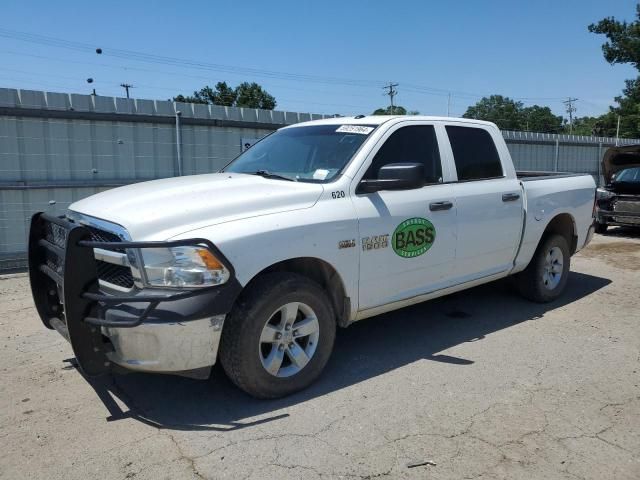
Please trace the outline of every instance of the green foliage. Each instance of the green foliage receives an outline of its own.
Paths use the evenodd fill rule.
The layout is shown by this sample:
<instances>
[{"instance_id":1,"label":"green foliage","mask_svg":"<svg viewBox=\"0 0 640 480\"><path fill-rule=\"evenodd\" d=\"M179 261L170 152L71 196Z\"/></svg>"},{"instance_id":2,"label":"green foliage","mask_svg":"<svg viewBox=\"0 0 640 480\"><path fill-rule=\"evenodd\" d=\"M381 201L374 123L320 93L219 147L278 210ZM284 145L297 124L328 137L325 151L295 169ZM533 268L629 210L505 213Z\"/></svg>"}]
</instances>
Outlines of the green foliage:
<instances>
[{"instance_id":1,"label":"green foliage","mask_svg":"<svg viewBox=\"0 0 640 480\"><path fill-rule=\"evenodd\" d=\"M499 128L509 130L525 130L539 132L557 133L563 129L563 117L554 115L549 107L544 107L536 105L524 108L523 103L500 95L492 95L488 97L484 97L474 105L468 108L462 117L490 121L495 123Z\"/></svg>"},{"instance_id":2,"label":"green foliage","mask_svg":"<svg viewBox=\"0 0 640 480\"><path fill-rule=\"evenodd\" d=\"M537 105L535 105L524 108L520 111L521 119L521 128L528 131L552 133L557 133L562 132L564 120L562 116L554 115L550 108Z\"/></svg>"},{"instance_id":3,"label":"green foliage","mask_svg":"<svg viewBox=\"0 0 640 480\"><path fill-rule=\"evenodd\" d=\"M608 17L594 24L588 25L588 30L593 33L606 35L608 41L602 45L602 50L605 58L610 64L623 63L632 63L636 69L640 69L640 5L636 5L636 21L629 23L623 21L619 21L612 17Z\"/></svg>"},{"instance_id":4,"label":"green foliage","mask_svg":"<svg viewBox=\"0 0 640 480\"><path fill-rule=\"evenodd\" d=\"M394 106L392 111L390 106L385 108L386 107L376 109L371 115L407 115L407 111L404 107L400 106ZM412 115L418 114L417 112L415 113L409 113Z\"/></svg>"},{"instance_id":5,"label":"green foliage","mask_svg":"<svg viewBox=\"0 0 640 480\"><path fill-rule=\"evenodd\" d=\"M606 136L605 131L606 129L602 120L604 116L598 117L591 117L587 116L574 118L573 123L573 135L592 136Z\"/></svg>"},{"instance_id":6,"label":"green foliage","mask_svg":"<svg viewBox=\"0 0 640 480\"><path fill-rule=\"evenodd\" d=\"M603 44L602 49L605 58L610 64L631 63L636 69L640 70L640 3L636 8L636 20L632 22L619 21L612 17L608 17L595 24L591 24L588 28L590 32L605 35L608 41ZM620 119L620 137L635 138L640 137L640 77L630 80L626 80L622 95L615 97L616 106L610 107L610 111L598 118L594 123L594 130L607 136L615 136L617 125L618 115Z\"/></svg>"},{"instance_id":7,"label":"green foliage","mask_svg":"<svg viewBox=\"0 0 640 480\"><path fill-rule=\"evenodd\" d=\"M618 106L610 108L609 116L615 117L620 116L620 137L633 138L640 138L640 77L632 80L626 80L623 95L615 97Z\"/></svg>"},{"instance_id":8,"label":"green foliage","mask_svg":"<svg viewBox=\"0 0 640 480\"><path fill-rule=\"evenodd\" d=\"M185 96L181 94L177 96L170 100L177 102L188 103L195 103L204 104L209 103L205 100L203 100L195 96ZM194 92L194 94L196 93L198 92Z\"/></svg>"},{"instance_id":9,"label":"green foliage","mask_svg":"<svg viewBox=\"0 0 640 480\"><path fill-rule=\"evenodd\" d=\"M179 95L173 98L173 101L179 102L231 106L272 110L276 107L276 99L255 82L243 82L234 89L228 86L226 82L217 82L214 89L207 85L200 90L194 92L193 96L187 96Z\"/></svg>"},{"instance_id":10,"label":"green foliage","mask_svg":"<svg viewBox=\"0 0 640 480\"><path fill-rule=\"evenodd\" d=\"M500 95L492 95L489 97L484 97L474 105L469 107L463 115L464 118L470 118L484 120L492 122L502 129L513 130L521 130L522 120L521 112L523 108L522 102L515 101L507 97Z\"/></svg>"},{"instance_id":11,"label":"green foliage","mask_svg":"<svg viewBox=\"0 0 640 480\"><path fill-rule=\"evenodd\" d=\"M275 98L264 90L261 86L254 82L251 83L243 82L235 88L236 101L235 106L241 107L256 108L268 110L272 110L276 107L276 102Z\"/></svg>"}]
</instances>

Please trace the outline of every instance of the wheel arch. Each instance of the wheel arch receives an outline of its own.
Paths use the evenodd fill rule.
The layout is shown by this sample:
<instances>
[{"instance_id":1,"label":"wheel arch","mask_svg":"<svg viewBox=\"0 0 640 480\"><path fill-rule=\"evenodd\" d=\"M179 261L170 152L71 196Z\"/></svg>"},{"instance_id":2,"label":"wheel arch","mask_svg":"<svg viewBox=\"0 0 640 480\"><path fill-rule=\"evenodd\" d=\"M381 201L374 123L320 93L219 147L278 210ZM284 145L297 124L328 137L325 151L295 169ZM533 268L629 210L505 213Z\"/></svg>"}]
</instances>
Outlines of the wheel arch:
<instances>
[{"instance_id":1,"label":"wheel arch","mask_svg":"<svg viewBox=\"0 0 640 480\"><path fill-rule=\"evenodd\" d=\"M254 282L259 278L267 274L275 272L289 272L298 274L306 277L318 283L327 293L331 301L336 317L337 324L342 327L346 327L351 322L351 303L350 299L347 295L344 283L337 270L329 263L317 257L298 257L277 262L265 268L252 277L250 281L245 285L243 291L249 289Z\"/></svg>"},{"instance_id":2,"label":"wheel arch","mask_svg":"<svg viewBox=\"0 0 640 480\"><path fill-rule=\"evenodd\" d=\"M538 243L539 245L549 234L557 234L562 236L565 238L570 249L570 254L572 255L576 252L577 248L578 237L576 223L574 217L569 213L560 213L556 215L548 222Z\"/></svg>"}]
</instances>

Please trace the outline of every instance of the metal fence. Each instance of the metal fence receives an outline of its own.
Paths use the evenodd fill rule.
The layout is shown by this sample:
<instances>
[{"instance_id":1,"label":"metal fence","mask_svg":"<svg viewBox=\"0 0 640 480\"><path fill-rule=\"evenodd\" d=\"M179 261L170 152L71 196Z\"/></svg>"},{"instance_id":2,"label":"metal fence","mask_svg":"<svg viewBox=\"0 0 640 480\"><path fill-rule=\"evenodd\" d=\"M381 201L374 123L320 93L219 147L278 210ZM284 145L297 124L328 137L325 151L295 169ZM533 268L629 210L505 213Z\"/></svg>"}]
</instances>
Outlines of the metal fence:
<instances>
[{"instance_id":1,"label":"metal fence","mask_svg":"<svg viewBox=\"0 0 640 480\"><path fill-rule=\"evenodd\" d=\"M158 101L9 89L0 89L0 270L24 266L29 217L38 210L62 214L71 203L87 196L117 186L152 179L217 171L241 152L245 144L285 125L327 117L316 114L250 109ZM503 132L517 168L521 170L552 170L590 173L597 178L604 149L613 144L613 139L513 132ZM623 143L637 143L626 139Z\"/></svg>"}]
</instances>

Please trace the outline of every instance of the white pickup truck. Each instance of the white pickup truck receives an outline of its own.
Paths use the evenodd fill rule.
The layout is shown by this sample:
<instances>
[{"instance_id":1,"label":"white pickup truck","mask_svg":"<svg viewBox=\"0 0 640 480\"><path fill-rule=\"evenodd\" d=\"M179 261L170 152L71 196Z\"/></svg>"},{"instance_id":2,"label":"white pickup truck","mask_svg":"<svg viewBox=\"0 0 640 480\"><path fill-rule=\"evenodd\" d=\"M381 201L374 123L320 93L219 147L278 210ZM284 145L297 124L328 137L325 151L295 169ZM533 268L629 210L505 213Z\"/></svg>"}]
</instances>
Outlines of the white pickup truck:
<instances>
[{"instance_id":1,"label":"white pickup truck","mask_svg":"<svg viewBox=\"0 0 640 480\"><path fill-rule=\"evenodd\" d=\"M255 144L218 173L157 180L113 189L73 203L64 218L38 213L32 219L29 250L30 273L33 296L43 322L69 339L81 369L89 376L120 369L206 377L218 357L232 382L253 396L272 399L304 388L320 375L332 351L337 327L514 274L523 296L544 303L561 295L568 279L571 256L586 245L592 236L596 184L590 175L516 173L502 135L494 124L475 120L413 116L358 116L309 122L280 129Z\"/></svg>"}]
</instances>

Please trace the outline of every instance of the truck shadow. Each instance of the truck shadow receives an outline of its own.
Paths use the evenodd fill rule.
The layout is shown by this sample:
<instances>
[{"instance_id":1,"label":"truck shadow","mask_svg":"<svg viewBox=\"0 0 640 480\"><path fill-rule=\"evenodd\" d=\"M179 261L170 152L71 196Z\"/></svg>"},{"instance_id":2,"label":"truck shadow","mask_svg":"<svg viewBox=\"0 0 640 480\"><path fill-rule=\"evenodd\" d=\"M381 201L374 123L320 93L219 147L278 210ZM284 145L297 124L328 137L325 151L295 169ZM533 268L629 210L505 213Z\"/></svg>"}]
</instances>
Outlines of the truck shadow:
<instances>
[{"instance_id":1,"label":"truck shadow","mask_svg":"<svg viewBox=\"0 0 640 480\"><path fill-rule=\"evenodd\" d=\"M459 358L440 353L454 346L467 342L481 341L488 335L524 322L540 320L548 312L581 299L611 283L610 279L572 272L565 294L555 302L543 305L527 302L511 290L509 280L493 283L369 319L339 331L331 360L320 380L304 391L282 399L267 401L250 398L231 384L219 367L215 367L210 381L202 381L172 376L145 374L114 375L87 380L109 411L108 422L129 417L160 428L180 430L203 430L224 431L249 427L287 417L284 408L346 388L419 360L437 361L464 367L475 362L473 359ZM129 411L121 409L114 397L127 407Z\"/></svg>"},{"instance_id":2,"label":"truck shadow","mask_svg":"<svg viewBox=\"0 0 640 480\"><path fill-rule=\"evenodd\" d=\"M628 239L640 239L640 226L637 227L610 227L604 236L609 237L614 237Z\"/></svg>"}]
</instances>

